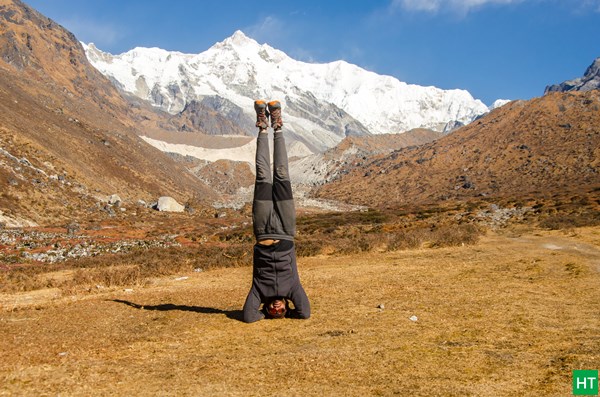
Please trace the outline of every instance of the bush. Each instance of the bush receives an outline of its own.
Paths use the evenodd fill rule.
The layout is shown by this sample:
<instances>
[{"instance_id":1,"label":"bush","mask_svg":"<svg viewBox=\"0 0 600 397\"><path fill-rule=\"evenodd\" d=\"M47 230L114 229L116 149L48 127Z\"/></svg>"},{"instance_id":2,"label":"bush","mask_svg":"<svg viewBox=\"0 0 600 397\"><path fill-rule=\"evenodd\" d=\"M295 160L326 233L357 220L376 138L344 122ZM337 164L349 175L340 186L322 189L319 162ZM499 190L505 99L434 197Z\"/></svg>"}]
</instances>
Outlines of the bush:
<instances>
[{"instance_id":1,"label":"bush","mask_svg":"<svg viewBox=\"0 0 600 397\"><path fill-rule=\"evenodd\" d=\"M254 238L251 226L223 230L221 221L201 227L184 225L177 226L182 232L181 245L167 246L146 245L126 253L102 254L95 257L84 257L54 264L10 265L0 272L0 291L24 291L53 286L70 289L79 287L141 285L151 278L189 273L198 268L203 269L246 266L251 266ZM298 257L316 256L321 254L350 255L385 249L392 251L417 248L424 245L438 247L476 243L483 231L469 223L458 224L455 213L459 208L424 207L384 213L376 211L321 214L299 217L297 225L296 252ZM51 272L78 268L71 280L53 279ZM152 235L162 241L165 231L158 228L151 228L145 233L148 240ZM471 222L464 217L458 222ZM547 219L547 225L552 224L551 219Z\"/></svg>"},{"instance_id":2,"label":"bush","mask_svg":"<svg viewBox=\"0 0 600 397\"><path fill-rule=\"evenodd\" d=\"M395 251L407 249L414 249L420 247L426 239L426 230L414 228L412 229L399 231L399 232L392 234L388 238L388 245L387 249L390 251Z\"/></svg>"},{"instance_id":3,"label":"bush","mask_svg":"<svg viewBox=\"0 0 600 397\"><path fill-rule=\"evenodd\" d=\"M471 224L465 224L463 225L449 225L433 228L414 228L400 231L392 235L388 239L388 251L395 251L405 249L412 249L421 247L424 243L428 243L433 247L438 247L455 246L475 244L483 233L483 229Z\"/></svg>"},{"instance_id":4,"label":"bush","mask_svg":"<svg viewBox=\"0 0 600 397\"><path fill-rule=\"evenodd\" d=\"M600 212L594 211L590 213L574 214L560 214L551 215L539 222L540 227L551 230L562 230L588 226L595 226L600 225Z\"/></svg>"},{"instance_id":5,"label":"bush","mask_svg":"<svg viewBox=\"0 0 600 397\"><path fill-rule=\"evenodd\" d=\"M323 250L324 245L322 239L312 238L301 238L296 240L295 246L296 250L297 257L306 257L315 256L321 254Z\"/></svg>"},{"instance_id":6,"label":"bush","mask_svg":"<svg viewBox=\"0 0 600 397\"><path fill-rule=\"evenodd\" d=\"M465 225L447 226L435 230L432 234L431 242L433 246L442 247L450 246L469 245L477 243L483 232L481 228L471 224L463 224Z\"/></svg>"}]
</instances>

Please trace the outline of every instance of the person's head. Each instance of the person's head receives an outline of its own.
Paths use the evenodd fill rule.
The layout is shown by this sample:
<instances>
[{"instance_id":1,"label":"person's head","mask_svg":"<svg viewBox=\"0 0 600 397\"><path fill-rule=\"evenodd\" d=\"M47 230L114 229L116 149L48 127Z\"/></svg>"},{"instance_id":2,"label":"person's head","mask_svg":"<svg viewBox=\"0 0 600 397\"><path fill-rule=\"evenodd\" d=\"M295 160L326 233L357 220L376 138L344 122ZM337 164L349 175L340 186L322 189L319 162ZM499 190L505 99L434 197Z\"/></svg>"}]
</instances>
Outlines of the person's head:
<instances>
[{"instance_id":1,"label":"person's head","mask_svg":"<svg viewBox=\"0 0 600 397\"><path fill-rule=\"evenodd\" d=\"M275 319L284 318L286 314L287 310L287 302L283 299L279 298L275 298L271 300L266 304L267 317Z\"/></svg>"}]
</instances>

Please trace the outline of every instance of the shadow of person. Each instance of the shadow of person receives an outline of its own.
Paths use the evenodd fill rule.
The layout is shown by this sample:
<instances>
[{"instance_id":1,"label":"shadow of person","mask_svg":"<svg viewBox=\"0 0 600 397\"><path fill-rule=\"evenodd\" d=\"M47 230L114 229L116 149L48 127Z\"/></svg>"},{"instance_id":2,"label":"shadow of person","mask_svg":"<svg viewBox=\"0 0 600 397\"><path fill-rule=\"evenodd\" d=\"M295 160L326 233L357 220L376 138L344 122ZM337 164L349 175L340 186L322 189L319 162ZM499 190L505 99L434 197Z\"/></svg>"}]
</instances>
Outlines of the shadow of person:
<instances>
[{"instance_id":1,"label":"shadow of person","mask_svg":"<svg viewBox=\"0 0 600 397\"><path fill-rule=\"evenodd\" d=\"M142 305L129 301L118 299L112 299L111 302L121 303L134 308L142 310L161 311L172 311L176 310L207 314L224 314L229 318L234 320L243 321L243 310L223 310L214 308L197 306L179 305L171 304L149 305Z\"/></svg>"}]
</instances>

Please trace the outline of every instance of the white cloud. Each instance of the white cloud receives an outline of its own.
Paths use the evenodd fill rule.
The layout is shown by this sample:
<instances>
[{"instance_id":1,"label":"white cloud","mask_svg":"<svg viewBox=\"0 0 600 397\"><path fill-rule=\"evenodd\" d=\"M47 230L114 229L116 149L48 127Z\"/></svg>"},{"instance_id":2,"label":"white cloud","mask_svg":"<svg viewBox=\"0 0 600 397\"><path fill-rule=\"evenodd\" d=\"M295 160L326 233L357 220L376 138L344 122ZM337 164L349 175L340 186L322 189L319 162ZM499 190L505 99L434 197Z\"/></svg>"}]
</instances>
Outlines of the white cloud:
<instances>
[{"instance_id":1,"label":"white cloud","mask_svg":"<svg viewBox=\"0 0 600 397\"><path fill-rule=\"evenodd\" d=\"M314 57L311 51L301 47L296 47L291 50L290 51L289 55L293 58L297 60L304 61L302 62L314 63L318 62Z\"/></svg>"},{"instance_id":2,"label":"white cloud","mask_svg":"<svg viewBox=\"0 0 600 397\"><path fill-rule=\"evenodd\" d=\"M255 24L243 29L246 34L260 43L266 43L275 48L283 50L290 56L295 59L307 62L317 62L312 52L303 47L299 46L290 38L294 36L294 28L282 20L273 16L268 16L263 18ZM298 16L298 13L293 14Z\"/></svg>"},{"instance_id":3,"label":"white cloud","mask_svg":"<svg viewBox=\"0 0 600 397\"><path fill-rule=\"evenodd\" d=\"M589 10L591 9L594 12L600 12L600 0L584 0L583 3L583 8Z\"/></svg>"},{"instance_id":4,"label":"white cloud","mask_svg":"<svg viewBox=\"0 0 600 397\"><path fill-rule=\"evenodd\" d=\"M391 3L393 8L402 8L407 10L416 11L434 12L438 11L441 5L441 0L395 0Z\"/></svg>"},{"instance_id":5,"label":"white cloud","mask_svg":"<svg viewBox=\"0 0 600 397\"><path fill-rule=\"evenodd\" d=\"M276 37L281 37L285 31L283 22L277 18L272 16L267 16L260 21L255 24L244 29L245 33L260 43L270 43L274 41L273 38Z\"/></svg>"},{"instance_id":6,"label":"white cloud","mask_svg":"<svg viewBox=\"0 0 600 397\"><path fill-rule=\"evenodd\" d=\"M393 10L398 8L409 11L424 12L435 13L439 11L449 11L456 12L460 14L468 14L471 10L491 4L511 4L526 1L524 0L392 0L391 6Z\"/></svg>"},{"instance_id":7,"label":"white cloud","mask_svg":"<svg viewBox=\"0 0 600 397\"><path fill-rule=\"evenodd\" d=\"M474 10L489 5L505 5L522 3L526 1L531 2L547 2L551 0L391 0L390 10L393 12L399 9L407 11L418 12L436 13L438 12L447 11L465 15ZM568 6L575 12L600 12L600 0L572 0Z\"/></svg>"}]
</instances>

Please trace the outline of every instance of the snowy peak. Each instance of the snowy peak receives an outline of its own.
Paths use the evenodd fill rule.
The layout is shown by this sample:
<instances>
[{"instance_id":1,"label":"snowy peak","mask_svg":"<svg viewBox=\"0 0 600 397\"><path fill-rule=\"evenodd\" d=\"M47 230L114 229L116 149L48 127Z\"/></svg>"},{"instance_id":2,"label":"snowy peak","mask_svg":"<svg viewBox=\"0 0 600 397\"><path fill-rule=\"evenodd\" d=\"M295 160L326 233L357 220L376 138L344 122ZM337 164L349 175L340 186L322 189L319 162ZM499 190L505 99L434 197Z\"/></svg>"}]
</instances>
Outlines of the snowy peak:
<instances>
[{"instance_id":1,"label":"snowy peak","mask_svg":"<svg viewBox=\"0 0 600 397\"><path fill-rule=\"evenodd\" d=\"M493 102L493 103L489 108L490 111L503 106L510 102L511 102L511 100L503 99L497 99L497 100Z\"/></svg>"},{"instance_id":2,"label":"snowy peak","mask_svg":"<svg viewBox=\"0 0 600 397\"><path fill-rule=\"evenodd\" d=\"M193 101L211 105L216 112L225 113L239 122L239 127L250 131L254 126L249 120L254 117L252 103L255 98L279 99L285 108L286 124L290 137L306 149L307 153L325 150L334 146L346 136L404 132L416 128L428 128L441 132L449 122L468 123L478 116L488 111L487 107L464 90L445 90L408 84L390 76L382 76L343 61L320 64L297 61L267 44L261 44L237 30L232 36L215 44L204 52L194 55L171 52L155 48L137 48L126 53L115 56L101 52L92 45L85 46L90 62L123 90L150 102L155 106L174 114L181 112Z\"/></svg>"},{"instance_id":3,"label":"snowy peak","mask_svg":"<svg viewBox=\"0 0 600 397\"><path fill-rule=\"evenodd\" d=\"M237 30L234 34L223 41L216 44L221 47L227 46L236 47L246 47L250 46L259 47L260 45L254 40L245 35L241 30Z\"/></svg>"},{"instance_id":4,"label":"snowy peak","mask_svg":"<svg viewBox=\"0 0 600 397\"><path fill-rule=\"evenodd\" d=\"M203 54L220 54L220 56L227 52L237 54L239 58L254 62L268 62L277 63L290 58L283 52L273 48L267 44L260 44L253 39L247 36L242 31L237 30L233 35L222 41L217 43Z\"/></svg>"}]
</instances>

